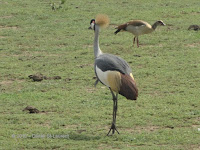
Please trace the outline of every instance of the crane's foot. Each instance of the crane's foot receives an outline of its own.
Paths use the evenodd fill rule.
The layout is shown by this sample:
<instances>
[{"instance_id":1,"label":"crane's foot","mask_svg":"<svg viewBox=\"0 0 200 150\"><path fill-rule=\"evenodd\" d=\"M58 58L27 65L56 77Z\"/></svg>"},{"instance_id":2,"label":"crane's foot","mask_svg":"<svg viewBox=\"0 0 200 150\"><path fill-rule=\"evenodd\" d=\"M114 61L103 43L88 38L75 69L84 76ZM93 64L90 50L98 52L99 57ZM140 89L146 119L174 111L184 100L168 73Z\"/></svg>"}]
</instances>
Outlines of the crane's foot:
<instances>
[{"instance_id":1,"label":"crane's foot","mask_svg":"<svg viewBox=\"0 0 200 150\"><path fill-rule=\"evenodd\" d=\"M117 131L116 126L113 122L111 126L111 127L107 135L108 137L112 129L112 134L111 134L112 136L115 132L116 131L119 135L118 129Z\"/></svg>"}]
</instances>

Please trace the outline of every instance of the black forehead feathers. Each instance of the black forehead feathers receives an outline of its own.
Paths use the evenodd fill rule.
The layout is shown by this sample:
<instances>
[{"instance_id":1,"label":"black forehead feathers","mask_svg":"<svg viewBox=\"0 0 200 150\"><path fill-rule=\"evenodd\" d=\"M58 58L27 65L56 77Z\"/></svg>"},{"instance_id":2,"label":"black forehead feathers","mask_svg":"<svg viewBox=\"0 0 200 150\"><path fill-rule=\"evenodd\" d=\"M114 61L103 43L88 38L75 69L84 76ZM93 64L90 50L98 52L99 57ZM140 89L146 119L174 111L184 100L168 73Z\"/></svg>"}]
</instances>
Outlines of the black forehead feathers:
<instances>
[{"instance_id":1,"label":"black forehead feathers","mask_svg":"<svg viewBox=\"0 0 200 150\"><path fill-rule=\"evenodd\" d=\"M90 22L90 24L94 21L95 23L95 19L92 19Z\"/></svg>"}]
</instances>

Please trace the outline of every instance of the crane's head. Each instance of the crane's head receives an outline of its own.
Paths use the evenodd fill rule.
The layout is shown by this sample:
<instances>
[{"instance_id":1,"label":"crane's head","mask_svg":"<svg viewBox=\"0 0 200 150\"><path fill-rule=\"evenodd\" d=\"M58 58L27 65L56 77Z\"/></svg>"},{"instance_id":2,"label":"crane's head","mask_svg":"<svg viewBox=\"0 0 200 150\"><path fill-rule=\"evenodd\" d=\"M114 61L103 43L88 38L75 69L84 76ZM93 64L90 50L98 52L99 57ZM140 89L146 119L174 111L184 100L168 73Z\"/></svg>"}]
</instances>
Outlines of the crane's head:
<instances>
[{"instance_id":1,"label":"crane's head","mask_svg":"<svg viewBox=\"0 0 200 150\"><path fill-rule=\"evenodd\" d=\"M95 27L96 25L100 27L105 28L108 26L110 21L107 15L103 14L98 14L96 17L96 19L92 19L90 22L90 27L88 29L96 30L95 29Z\"/></svg>"},{"instance_id":2,"label":"crane's head","mask_svg":"<svg viewBox=\"0 0 200 150\"><path fill-rule=\"evenodd\" d=\"M95 29L95 19L92 19L90 22L90 27L88 29L96 30Z\"/></svg>"}]
</instances>

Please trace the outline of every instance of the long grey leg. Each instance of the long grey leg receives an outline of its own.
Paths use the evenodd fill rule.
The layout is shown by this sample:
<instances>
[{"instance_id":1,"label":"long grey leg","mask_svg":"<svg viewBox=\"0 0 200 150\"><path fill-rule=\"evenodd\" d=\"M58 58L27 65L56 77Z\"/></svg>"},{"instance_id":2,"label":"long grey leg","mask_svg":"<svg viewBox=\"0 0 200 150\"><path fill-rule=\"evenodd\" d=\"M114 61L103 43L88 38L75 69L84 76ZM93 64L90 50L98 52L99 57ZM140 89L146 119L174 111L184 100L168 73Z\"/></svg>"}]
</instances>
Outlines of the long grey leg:
<instances>
[{"instance_id":1,"label":"long grey leg","mask_svg":"<svg viewBox=\"0 0 200 150\"><path fill-rule=\"evenodd\" d=\"M94 84L95 88L97 84L98 84L99 80L97 79Z\"/></svg>"},{"instance_id":2,"label":"long grey leg","mask_svg":"<svg viewBox=\"0 0 200 150\"><path fill-rule=\"evenodd\" d=\"M116 128L116 121L117 107L117 98L118 94L116 94L116 97L114 94L112 90L110 89L113 99L113 121L110 129L107 135L107 137L112 129L112 134L116 133L115 132L116 130L119 135L119 133Z\"/></svg>"}]
</instances>

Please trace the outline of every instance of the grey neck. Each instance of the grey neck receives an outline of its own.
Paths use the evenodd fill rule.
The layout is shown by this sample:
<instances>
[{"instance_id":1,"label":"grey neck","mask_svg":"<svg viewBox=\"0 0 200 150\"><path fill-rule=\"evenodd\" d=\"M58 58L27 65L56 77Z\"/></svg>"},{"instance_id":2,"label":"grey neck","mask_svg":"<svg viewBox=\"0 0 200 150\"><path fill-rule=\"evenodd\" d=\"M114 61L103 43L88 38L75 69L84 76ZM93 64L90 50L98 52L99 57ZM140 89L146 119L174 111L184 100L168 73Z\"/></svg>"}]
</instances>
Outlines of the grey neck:
<instances>
[{"instance_id":1,"label":"grey neck","mask_svg":"<svg viewBox=\"0 0 200 150\"><path fill-rule=\"evenodd\" d=\"M100 49L99 44L99 33L100 27L97 25L95 25L95 31L94 44L94 55L96 59L100 54L101 56L102 52Z\"/></svg>"}]
</instances>

